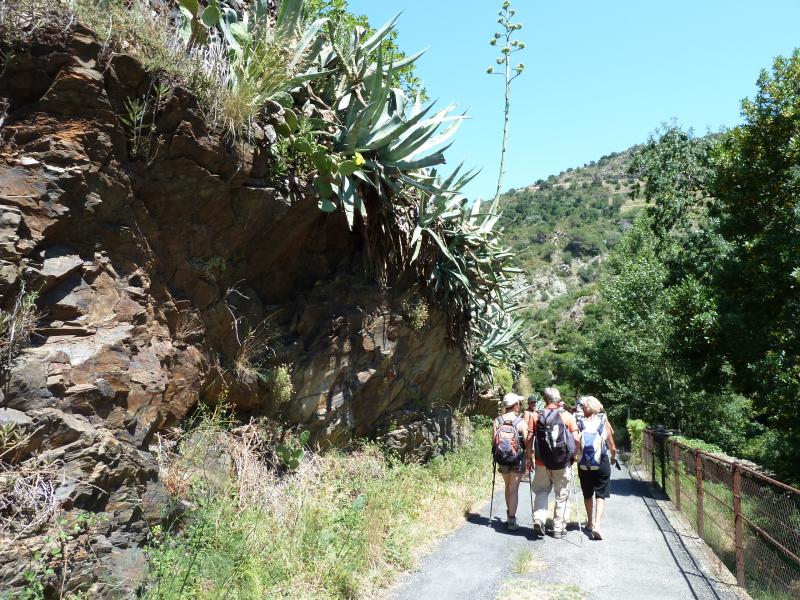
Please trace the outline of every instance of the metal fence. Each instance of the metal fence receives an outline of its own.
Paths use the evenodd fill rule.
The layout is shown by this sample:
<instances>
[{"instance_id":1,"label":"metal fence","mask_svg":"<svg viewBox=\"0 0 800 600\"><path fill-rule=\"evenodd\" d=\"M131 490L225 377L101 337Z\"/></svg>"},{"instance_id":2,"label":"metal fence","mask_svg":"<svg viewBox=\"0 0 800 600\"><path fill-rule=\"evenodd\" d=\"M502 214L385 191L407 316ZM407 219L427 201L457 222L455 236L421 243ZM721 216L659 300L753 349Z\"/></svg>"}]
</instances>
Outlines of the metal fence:
<instances>
[{"instance_id":1,"label":"metal fence","mask_svg":"<svg viewBox=\"0 0 800 600\"><path fill-rule=\"evenodd\" d=\"M761 600L787 600L800 598L800 490L766 476L742 464L692 448L672 439L664 432L649 429L644 432L641 466L655 484L661 488L693 525L697 533L736 577L738 585L743 588L754 598Z\"/></svg>"}]
</instances>

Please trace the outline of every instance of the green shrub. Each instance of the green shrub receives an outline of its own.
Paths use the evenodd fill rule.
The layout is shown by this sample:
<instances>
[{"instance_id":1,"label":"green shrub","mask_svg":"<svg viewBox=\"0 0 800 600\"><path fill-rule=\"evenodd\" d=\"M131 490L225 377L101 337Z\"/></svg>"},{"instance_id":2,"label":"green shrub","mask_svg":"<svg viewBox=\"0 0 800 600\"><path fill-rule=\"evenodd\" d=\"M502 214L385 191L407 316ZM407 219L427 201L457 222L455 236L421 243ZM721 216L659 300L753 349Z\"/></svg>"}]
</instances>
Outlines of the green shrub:
<instances>
[{"instance_id":1,"label":"green shrub","mask_svg":"<svg viewBox=\"0 0 800 600\"><path fill-rule=\"evenodd\" d=\"M513 387L513 377L511 371L505 367L496 367L492 369L492 373L495 386L501 396L512 391Z\"/></svg>"},{"instance_id":2,"label":"green shrub","mask_svg":"<svg viewBox=\"0 0 800 600\"><path fill-rule=\"evenodd\" d=\"M527 398L527 397L533 393L533 387L528 376L524 373L522 373L514 384L513 391L518 394Z\"/></svg>"},{"instance_id":3,"label":"green shrub","mask_svg":"<svg viewBox=\"0 0 800 600\"><path fill-rule=\"evenodd\" d=\"M641 455L643 447L643 441L644 431L647 425L643 420L637 419L629 419L626 424L630 440L631 452L631 459L634 463L641 459Z\"/></svg>"},{"instance_id":4,"label":"green shrub","mask_svg":"<svg viewBox=\"0 0 800 600\"><path fill-rule=\"evenodd\" d=\"M709 453L724 456L728 456L720 447L714 444L697 439L685 437L680 435L670 437L670 439L680 443L690 448L697 449Z\"/></svg>"}]
</instances>

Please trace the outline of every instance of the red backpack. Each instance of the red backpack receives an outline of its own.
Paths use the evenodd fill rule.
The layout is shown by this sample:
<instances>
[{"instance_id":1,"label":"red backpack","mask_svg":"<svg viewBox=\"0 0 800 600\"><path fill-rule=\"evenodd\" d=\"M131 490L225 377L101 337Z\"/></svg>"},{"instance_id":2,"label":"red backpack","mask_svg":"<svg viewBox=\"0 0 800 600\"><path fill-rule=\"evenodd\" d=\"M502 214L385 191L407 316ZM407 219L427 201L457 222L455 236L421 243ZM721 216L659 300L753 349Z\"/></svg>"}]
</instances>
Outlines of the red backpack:
<instances>
[{"instance_id":1,"label":"red backpack","mask_svg":"<svg viewBox=\"0 0 800 600\"><path fill-rule=\"evenodd\" d=\"M517 428L518 424L522 421L522 417L518 416L513 420L506 420L504 421L502 417L498 417L497 422L498 426L495 432L492 445L492 454L495 463L505 466L515 466L521 463L524 456L524 452L522 447L521 436Z\"/></svg>"}]
</instances>

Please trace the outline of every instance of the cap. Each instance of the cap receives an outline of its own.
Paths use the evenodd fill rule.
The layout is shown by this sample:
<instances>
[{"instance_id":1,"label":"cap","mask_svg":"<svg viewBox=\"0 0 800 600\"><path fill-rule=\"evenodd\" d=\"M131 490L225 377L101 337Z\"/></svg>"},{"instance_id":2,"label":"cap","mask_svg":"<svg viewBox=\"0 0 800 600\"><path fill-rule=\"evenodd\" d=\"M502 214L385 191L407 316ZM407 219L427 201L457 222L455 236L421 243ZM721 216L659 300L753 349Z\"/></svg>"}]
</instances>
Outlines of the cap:
<instances>
[{"instance_id":1,"label":"cap","mask_svg":"<svg viewBox=\"0 0 800 600\"><path fill-rule=\"evenodd\" d=\"M505 407L509 408L513 406L523 400L524 400L524 397L513 393L509 393L504 395L503 399L503 403Z\"/></svg>"}]
</instances>

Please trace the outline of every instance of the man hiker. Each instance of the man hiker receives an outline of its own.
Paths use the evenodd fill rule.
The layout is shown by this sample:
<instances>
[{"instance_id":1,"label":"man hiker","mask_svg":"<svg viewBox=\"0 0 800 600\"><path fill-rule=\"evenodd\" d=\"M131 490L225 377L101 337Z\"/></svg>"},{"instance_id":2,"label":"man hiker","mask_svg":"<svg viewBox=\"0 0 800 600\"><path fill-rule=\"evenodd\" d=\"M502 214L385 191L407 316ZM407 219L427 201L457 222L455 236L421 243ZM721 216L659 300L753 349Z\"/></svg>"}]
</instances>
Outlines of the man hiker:
<instances>
[{"instance_id":1,"label":"man hiker","mask_svg":"<svg viewBox=\"0 0 800 600\"><path fill-rule=\"evenodd\" d=\"M525 471L525 442L528 438L528 431L526 423L522 416L518 415L520 408L520 403L524 398L516 394L510 393L503 396L503 413L494 421L492 451L494 462L503 478L505 487L505 498L507 509L507 526L510 531L514 531L518 529L515 517L518 503L518 492L521 479Z\"/></svg>"},{"instance_id":2,"label":"man hiker","mask_svg":"<svg viewBox=\"0 0 800 600\"><path fill-rule=\"evenodd\" d=\"M566 526L565 517L572 475L571 468L579 438L577 425L572 415L559 407L560 393L556 388L550 387L544 390L544 409L534 415L534 434L535 469L532 486L532 490L535 495L534 510L534 535L544 535L550 490L554 490L556 504L553 516L555 538L564 537Z\"/></svg>"}]
</instances>

